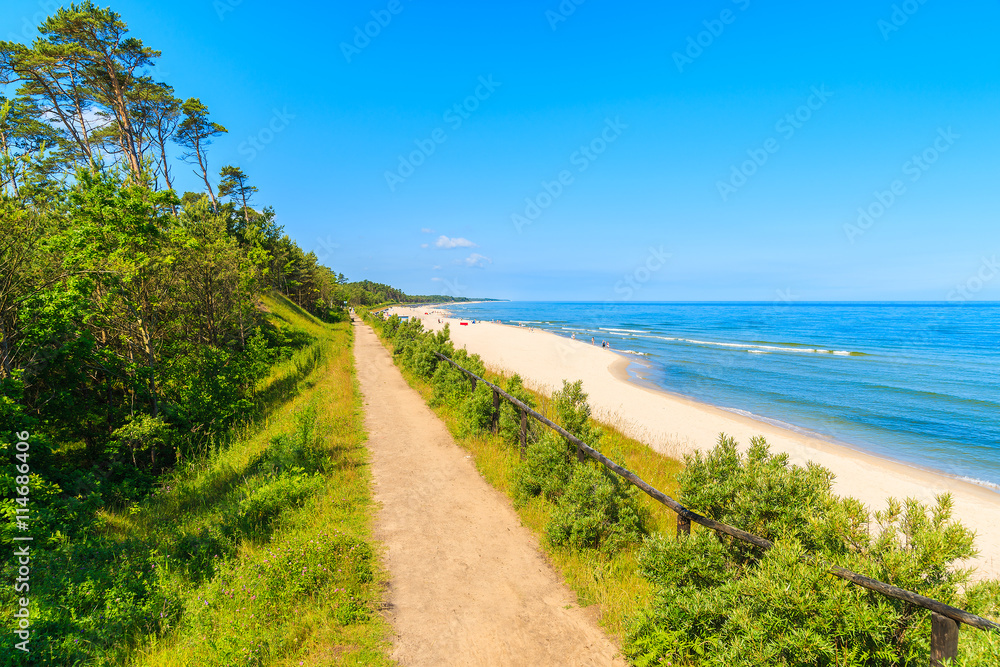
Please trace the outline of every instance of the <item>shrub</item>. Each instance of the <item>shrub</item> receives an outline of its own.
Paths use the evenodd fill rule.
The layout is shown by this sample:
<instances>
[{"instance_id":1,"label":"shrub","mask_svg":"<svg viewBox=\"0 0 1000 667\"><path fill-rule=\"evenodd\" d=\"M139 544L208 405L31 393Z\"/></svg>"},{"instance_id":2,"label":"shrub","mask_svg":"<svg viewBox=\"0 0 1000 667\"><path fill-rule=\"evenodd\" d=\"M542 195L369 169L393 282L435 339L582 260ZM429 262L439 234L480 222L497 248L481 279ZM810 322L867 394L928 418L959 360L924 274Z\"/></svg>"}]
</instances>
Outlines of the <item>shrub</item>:
<instances>
[{"instance_id":1,"label":"shrub","mask_svg":"<svg viewBox=\"0 0 1000 667\"><path fill-rule=\"evenodd\" d=\"M463 429L468 433L478 433L488 430L492 422L493 410L493 392L488 386L479 382L475 391L468 395L462 406Z\"/></svg>"},{"instance_id":2,"label":"shrub","mask_svg":"<svg viewBox=\"0 0 1000 667\"><path fill-rule=\"evenodd\" d=\"M736 441L722 433L714 449L705 456L700 452L685 456L685 468L678 477L681 493L679 501L691 509L724 523L738 527L772 541L780 535L791 534L804 541L810 549L818 547L811 526L814 521L830 512L833 504L831 472L811 462L806 468L789 465L787 454L771 455L763 438L754 438L745 457L738 454ZM759 555L759 550L739 542L733 547L747 557L751 554Z\"/></svg>"},{"instance_id":3,"label":"shrub","mask_svg":"<svg viewBox=\"0 0 1000 667\"><path fill-rule=\"evenodd\" d=\"M449 339L449 329L447 325L438 333L427 332L416 338L405 347L401 355L402 364L423 380L431 380L438 366L443 363L435 356L435 352L440 353L450 358L454 355L454 349Z\"/></svg>"},{"instance_id":4,"label":"shrub","mask_svg":"<svg viewBox=\"0 0 1000 667\"><path fill-rule=\"evenodd\" d=\"M928 661L929 613L912 605L877 595L829 575L824 560L952 604L959 603L958 587L967 580L967 571L952 569L953 562L973 555L971 532L951 520L951 498L942 495L932 508L915 501L889 502L886 510L870 516L856 500L835 498L830 490L832 476L819 466L790 467L785 455L771 456L764 439L755 439L746 457L739 455L731 438L722 437L712 453L688 457L686 470L680 477L682 501L711 518L745 528L774 541L776 545L765 553L701 529L680 541L661 537L647 539L639 557L641 573L655 586L655 602L632 621L625 650L638 666L665 660L732 667L755 665L807 665L886 666ZM989 589L979 599L991 599Z\"/></svg>"},{"instance_id":5,"label":"shrub","mask_svg":"<svg viewBox=\"0 0 1000 667\"><path fill-rule=\"evenodd\" d=\"M506 443L518 444L520 440L521 413L513 404L505 400L501 405L499 424L499 432ZM508 379L504 388L506 392L532 408L536 406L534 396L524 386L520 375L515 374ZM529 443L535 439L536 422L530 417L527 421L527 437Z\"/></svg>"},{"instance_id":6,"label":"shrub","mask_svg":"<svg viewBox=\"0 0 1000 667\"><path fill-rule=\"evenodd\" d=\"M633 487L602 467L598 469L597 464L586 463L574 466L571 478L552 513L546 527L546 534L551 544L570 546L577 549L598 549L610 555L631 543L639 542L645 532L645 517L636 500L636 491Z\"/></svg>"},{"instance_id":7,"label":"shrub","mask_svg":"<svg viewBox=\"0 0 1000 667\"><path fill-rule=\"evenodd\" d=\"M572 464L563 439L551 432L546 431L536 442L529 444L525 461L517 470L514 482L515 503L519 505L526 503L530 498L541 495L548 500L554 500L563 494L572 474Z\"/></svg>"},{"instance_id":8,"label":"shrub","mask_svg":"<svg viewBox=\"0 0 1000 667\"><path fill-rule=\"evenodd\" d=\"M562 427L582 440L592 447L599 448L601 431L589 422L591 415L590 407L587 401L588 395L582 390L582 380L571 383L564 379L562 389L553 393L552 398L558 421Z\"/></svg>"},{"instance_id":9,"label":"shrub","mask_svg":"<svg viewBox=\"0 0 1000 667\"><path fill-rule=\"evenodd\" d=\"M959 658L954 667L993 667L1000 653L1000 632L989 632L971 631L965 632L963 628L961 634ZM962 596L961 607L971 612L1000 623L1000 580L987 580L968 587Z\"/></svg>"}]
</instances>

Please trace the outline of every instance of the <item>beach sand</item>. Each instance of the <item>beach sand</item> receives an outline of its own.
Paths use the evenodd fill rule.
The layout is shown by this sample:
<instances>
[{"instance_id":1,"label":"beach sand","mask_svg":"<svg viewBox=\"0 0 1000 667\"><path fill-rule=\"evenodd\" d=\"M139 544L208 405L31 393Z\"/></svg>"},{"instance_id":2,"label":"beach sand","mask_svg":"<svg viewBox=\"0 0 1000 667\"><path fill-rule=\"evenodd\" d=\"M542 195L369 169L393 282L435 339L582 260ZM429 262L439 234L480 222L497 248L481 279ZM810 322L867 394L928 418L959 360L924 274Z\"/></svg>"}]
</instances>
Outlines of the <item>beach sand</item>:
<instances>
[{"instance_id":1,"label":"beach sand","mask_svg":"<svg viewBox=\"0 0 1000 667\"><path fill-rule=\"evenodd\" d=\"M979 557L967 563L977 568L975 579L1000 577L1000 493L938 473L883 459L836 443L797 432L639 384L629 378L628 368L633 358L581 340L573 340L541 330L484 322L464 326L435 307L396 308L390 312L421 319L426 329L440 330L447 321L454 344L480 356L491 369L519 374L528 386L547 394L562 386L562 380L582 380L594 416L669 456L678 457L695 449L706 451L714 446L721 431L735 438L744 449L753 435L764 435L773 452L787 452L791 463L801 465L811 460L831 470L836 476L834 487L836 493L857 498L874 510L883 508L887 498L915 498L925 503L933 503L936 494L950 492L954 500L954 517L976 532Z\"/></svg>"}]
</instances>

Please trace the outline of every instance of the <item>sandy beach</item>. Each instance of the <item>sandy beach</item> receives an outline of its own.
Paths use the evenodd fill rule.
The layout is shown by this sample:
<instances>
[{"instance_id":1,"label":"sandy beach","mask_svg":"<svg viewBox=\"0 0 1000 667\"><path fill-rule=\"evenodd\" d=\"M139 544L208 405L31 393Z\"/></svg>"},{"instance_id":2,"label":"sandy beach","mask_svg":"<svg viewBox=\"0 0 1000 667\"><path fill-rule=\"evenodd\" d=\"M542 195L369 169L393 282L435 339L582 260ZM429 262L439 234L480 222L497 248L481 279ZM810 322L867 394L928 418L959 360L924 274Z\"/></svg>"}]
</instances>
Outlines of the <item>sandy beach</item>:
<instances>
[{"instance_id":1,"label":"sandy beach","mask_svg":"<svg viewBox=\"0 0 1000 667\"><path fill-rule=\"evenodd\" d=\"M792 463L802 465L812 460L836 474L835 490L838 494L856 497L873 509L881 509L889 497L918 499L933 504L935 495L949 491L954 497L954 516L977 532L976 545L981 555L969 564L977 566L976 578L1000 578L1000 493L938 473L883 459L839 444L793 431L642 385L631 379L627 367L636 359L581 340L571 340L545 331L481 321L465 326L436 307L394 308L390 312L421 319L426 329L439 330L448 322L454 344L480 356L490 368L519 374L531 388L547 393L560 387L563 380L582 380L595 416L668 455L677 456L696 449L706 451L714 445L721 431L736 438L744 448L755 434L765 436L773 452L786 452Z\"/></svg>"}]
</instances>

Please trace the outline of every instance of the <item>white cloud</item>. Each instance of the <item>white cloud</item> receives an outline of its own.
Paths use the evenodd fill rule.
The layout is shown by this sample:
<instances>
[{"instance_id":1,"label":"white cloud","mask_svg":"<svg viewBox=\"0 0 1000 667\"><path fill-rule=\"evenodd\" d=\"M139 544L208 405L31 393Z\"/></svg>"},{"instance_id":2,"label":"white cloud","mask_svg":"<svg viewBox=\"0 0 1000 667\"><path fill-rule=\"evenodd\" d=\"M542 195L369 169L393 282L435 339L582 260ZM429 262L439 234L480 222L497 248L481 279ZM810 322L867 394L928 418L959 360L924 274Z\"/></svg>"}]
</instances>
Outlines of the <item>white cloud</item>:
<instances>
[{"instance_id":1,"label":"white cloud","mask_svg":"<svg viewBox=\"0 0 1000 667\"><path fill-rule=\"evenodd\" d=\"M422 233L429 234L433 233L433 230L425 227L426 228L422 228L421 231Z\"/></svg>"},{"instance_id":2,"label":"white cloud","mask_svg":"<svg viewBox=\"0 0 1000 667\"><path fill-rule=\"evenodd\" d=\"M424 243L419 246L422 248L428 248L430 244Z\"/></svg>"},{"instance_id":3,"label":"white cloud","mask_svg":"<svg viewBox=\"0 0 1000 667\"><path fill-rule=\"evenodd\" d=\"M441 266L439 265L434 265L436 266L432 267L432 270L440 270L441 268Z\"/></svg>"},{"instance_id":4,"label":"white cloud","mask_svg":"<svg viewBox=\"0 0 1000 667\"><path fill-rule=\"evenodd\" d=\"M492 260L490 258L478 253L473 253L468 257L464 261L467 266L483 268L488 264L492 264Z\"/></svg>"},{"instance_id":5,"label":"white cloud","mask_svg":"<svg viewBox=\"0 0 1000 667\"><path fill-rule=\"evenodd\" d=\"M459 237L454 238L450 238L442 234L437 240L435 245L439 248L449 249L459 247L477 247L477 245L467 239Z\"/></svg>"}]
</instances>

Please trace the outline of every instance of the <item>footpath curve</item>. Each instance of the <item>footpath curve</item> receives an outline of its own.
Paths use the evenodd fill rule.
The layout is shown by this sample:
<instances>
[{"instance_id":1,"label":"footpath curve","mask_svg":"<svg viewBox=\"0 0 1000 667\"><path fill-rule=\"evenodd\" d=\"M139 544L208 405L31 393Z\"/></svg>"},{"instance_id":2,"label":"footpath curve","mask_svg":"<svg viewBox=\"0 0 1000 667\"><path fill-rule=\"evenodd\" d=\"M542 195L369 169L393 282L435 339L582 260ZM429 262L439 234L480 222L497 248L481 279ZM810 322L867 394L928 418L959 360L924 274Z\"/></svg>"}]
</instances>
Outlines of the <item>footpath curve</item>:
<instances>
[{"instance_id":1,"label":"footpath curve","mask_svg":"<svg viewBox=\"0 0 1000 667\"><path fill-rule=\"evenodd\" d=\"M507 499L483 480L465 450L458 447L445 426L403 378L371 328L356 321L354 355L364 405L375 497L379 505L374 534L386 547L385 562L390 574L389 617L395 632L393 658L407 666L477 665L490 666L622 666L626 664L589 611L579 608L573 594L541 555L536 537L522 525Z\"/></svg>"}]
</instances>

